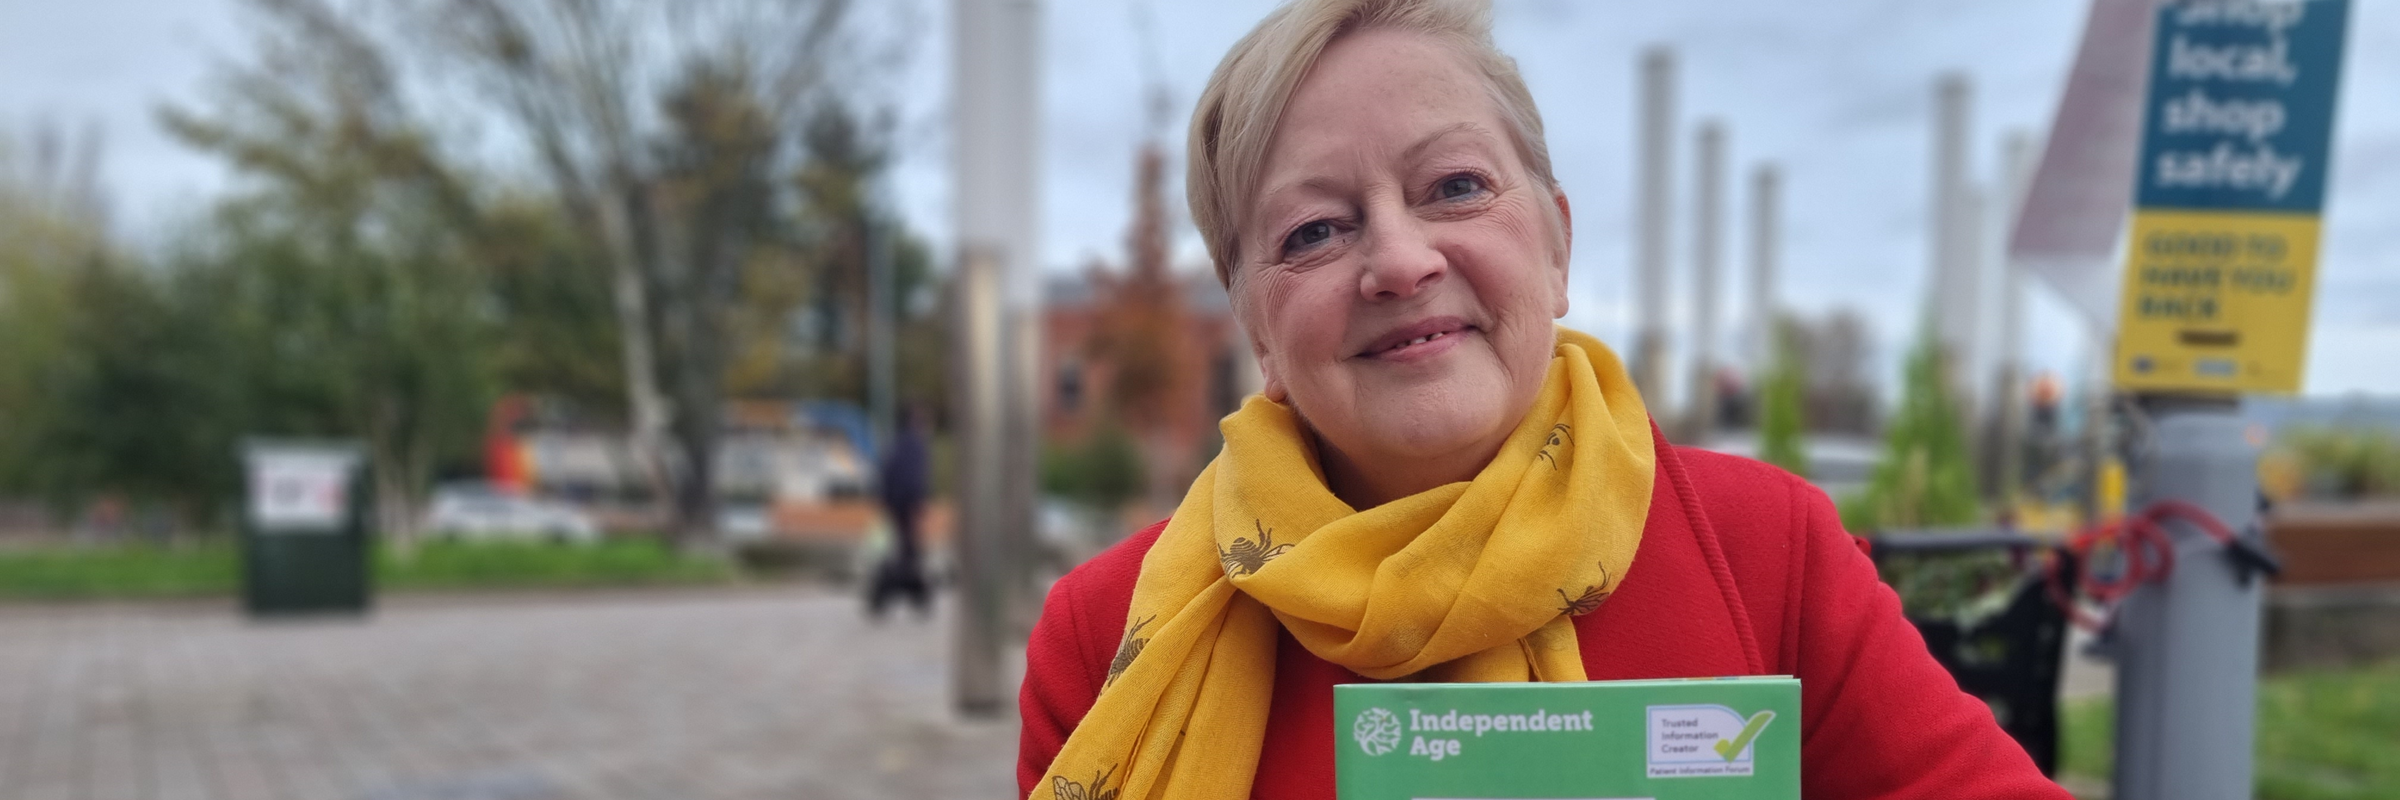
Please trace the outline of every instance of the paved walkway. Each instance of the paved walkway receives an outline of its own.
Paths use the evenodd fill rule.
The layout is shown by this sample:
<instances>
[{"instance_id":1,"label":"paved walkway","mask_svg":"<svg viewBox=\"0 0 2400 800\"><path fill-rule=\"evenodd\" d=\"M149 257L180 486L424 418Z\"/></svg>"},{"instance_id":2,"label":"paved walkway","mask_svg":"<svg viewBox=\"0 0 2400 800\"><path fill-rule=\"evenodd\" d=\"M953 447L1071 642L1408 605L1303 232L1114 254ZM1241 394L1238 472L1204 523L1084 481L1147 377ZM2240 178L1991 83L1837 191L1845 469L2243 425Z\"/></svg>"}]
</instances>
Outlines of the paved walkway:
<instances>
[{"instance_id":1,"label":"paved walkway","mask_svg":"<svg viewBox=\"0 0 2400 800\"><path fill-rule=\"evenodd\" d=\"M220 604L0 608L0 797L12 800L523 800L765 798L996 798L1012 794L1015 720L961 722L946 710L945 623L904 616L877 627L863 621L854 597L820 589L778 589L398 599L365 620L250 623Z\"/></svg>"}]
</instances>

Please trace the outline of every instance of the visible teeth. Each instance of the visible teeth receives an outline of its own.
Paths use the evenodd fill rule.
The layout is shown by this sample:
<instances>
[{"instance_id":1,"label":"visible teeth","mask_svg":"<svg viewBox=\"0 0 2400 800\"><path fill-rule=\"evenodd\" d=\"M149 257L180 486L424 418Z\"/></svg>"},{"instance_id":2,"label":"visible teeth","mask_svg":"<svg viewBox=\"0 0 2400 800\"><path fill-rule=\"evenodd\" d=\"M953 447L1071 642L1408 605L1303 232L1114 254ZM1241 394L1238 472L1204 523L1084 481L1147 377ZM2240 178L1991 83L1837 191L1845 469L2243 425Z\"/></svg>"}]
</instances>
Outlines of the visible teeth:
<instances>
[{"instance_id":1,"label":"visible teeth","mask_svg":"<svg viewBox=\"0 0 2400 800\"><path fill-rule=\"evenodd\" d=\"M1391 348L1395 350L1401 348L1425 343L1437 339L1442 338L1447 333L1434 333L1406 341Z\"/></svg>"},{"instance_id":2,"label":"visible teeth","mask_svg":"<svg viewBox=\"0 0 2400 800\"><path fill-rule=\"evenodd\" d=\"M1449 332L1439 332L1404 341L1387 348L1386 352L1425 343L1442 338Z\"/></svg>"}]
</instances>

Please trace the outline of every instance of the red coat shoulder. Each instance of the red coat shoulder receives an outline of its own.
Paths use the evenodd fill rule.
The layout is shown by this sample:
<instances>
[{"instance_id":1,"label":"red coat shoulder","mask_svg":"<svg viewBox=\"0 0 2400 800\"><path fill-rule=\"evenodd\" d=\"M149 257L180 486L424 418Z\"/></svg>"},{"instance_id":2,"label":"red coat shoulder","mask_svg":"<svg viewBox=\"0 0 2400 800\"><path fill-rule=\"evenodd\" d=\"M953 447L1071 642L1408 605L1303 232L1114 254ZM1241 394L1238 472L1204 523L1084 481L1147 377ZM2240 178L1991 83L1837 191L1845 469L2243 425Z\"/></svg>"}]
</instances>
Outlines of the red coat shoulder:
<instances>
[{"instance_id":1,"label":"red coat shoulder","mask_svg":"<svg viewBox=\"0 0 2400 800\"><path fill-rule=\"evenodd\" d=\"M1026 647L1026 679L1021 686L1019 703L1023 724L1020 743L1019 786L1030 787L1041 778L1053 756L1095 702L1117 645L1117 632L1126 617L1142 561L1167 523L1163 520L1145 528L1071 570L1052 585Z\"/></svg>"},{"instance_id":2,"label":"red coat shoulder","mask_svg":"<svg viewBox=\"0 0 2400 800\"><path fill-rule=\"evenodd\" d=\"M1685 475L1687 512L1715 537L1768 668L1802 679L1804 796L1871 798L2065 798L2067 794L2039 773L2023 750L1999 729L1985 703L1961 692L1952 677L1933 659L1856 538L1843 529L1831 501L1817 488L1781 469L1751 459L1688 448L1674 448Z\"/></svg>"},{"instance_id":3,"label":"red coat shoulder","mask_svg":"<svg viewBox=\"0 0 2400 800\"><path fill-rule=\"evenodd\" d=\"M1821 490L1785 470L1757 460L1691 447L1672 448L1690 488L1686 494L1690 515L1704 520L1730 573L1766 668L1780 674L1794 674L1797 669L1790 646L1800 621L1793 598L1800 594L1807 576L1805 553L1811 531L1810 512L1814 506L1832 507ZM1849 536L1838 529L1830 532L1846 542Z\"/></svg>"}]
</instances>

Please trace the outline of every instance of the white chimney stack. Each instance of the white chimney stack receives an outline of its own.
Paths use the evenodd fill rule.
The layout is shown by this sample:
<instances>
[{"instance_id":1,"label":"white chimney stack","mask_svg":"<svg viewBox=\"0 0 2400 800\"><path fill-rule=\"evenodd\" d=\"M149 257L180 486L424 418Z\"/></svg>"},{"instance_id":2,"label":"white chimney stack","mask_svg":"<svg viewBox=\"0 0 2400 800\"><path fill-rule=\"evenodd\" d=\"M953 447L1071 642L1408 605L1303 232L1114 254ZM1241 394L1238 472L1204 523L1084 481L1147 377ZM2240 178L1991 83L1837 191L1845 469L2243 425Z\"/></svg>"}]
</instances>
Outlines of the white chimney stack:
<instances>
[{"instance_id":1,"label":"white chimney stack","mask_svg":"<svg viewBox=\"0 0 2400 800\"><path fill-rule=\"evenodd\" d=\"M1672 140L1675 128L1674 89L1675 59L1672 51L1662 46L1649 49L1642 56L1638 121L1633 266L1635 288L1632 315L1634 333L1633 378L1646 400L1654 409L1665 401L1668 377L1666 313L1668 309L1669 242L1672 218Z\"/></svg>"}]
</instances>

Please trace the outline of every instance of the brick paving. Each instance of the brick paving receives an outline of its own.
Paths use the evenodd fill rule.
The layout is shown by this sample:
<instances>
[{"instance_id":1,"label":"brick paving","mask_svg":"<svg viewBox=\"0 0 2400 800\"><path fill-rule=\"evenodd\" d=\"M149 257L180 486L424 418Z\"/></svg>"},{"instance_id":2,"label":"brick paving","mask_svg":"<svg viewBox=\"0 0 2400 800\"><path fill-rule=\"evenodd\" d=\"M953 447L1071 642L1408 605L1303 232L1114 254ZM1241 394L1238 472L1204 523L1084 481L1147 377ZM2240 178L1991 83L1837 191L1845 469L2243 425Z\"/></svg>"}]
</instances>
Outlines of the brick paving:
<instances>
[{"instance_id":1,"label":"brick paving","mask_svg":"<svg viewBox=\"0 0 2400 800\"><path fill-rule=\"evenodd\" d=\"M850 593L798 588L390 599L366 620L248 621L221 604L0 607L0 798L11 800L447 800L997 798L1013 794L1014 719L961 721L947 709L946 622L900 615L878 626L867 623Z\"/></svg>"}]
</instances>

